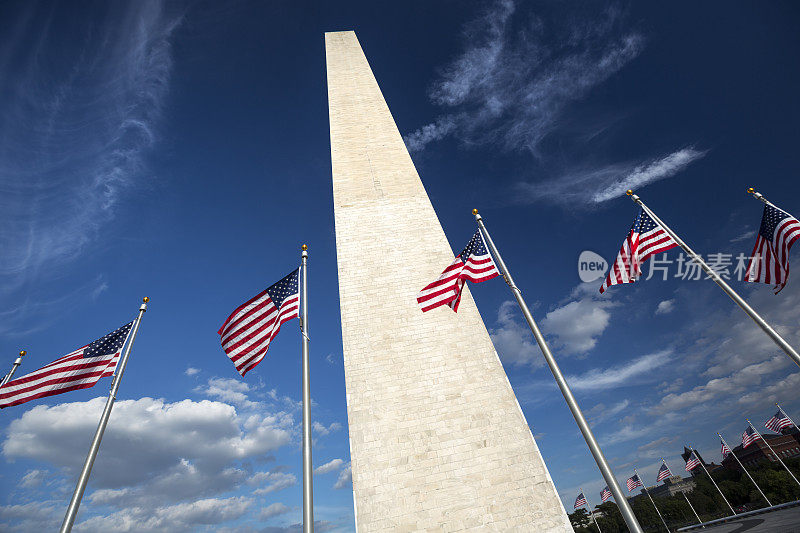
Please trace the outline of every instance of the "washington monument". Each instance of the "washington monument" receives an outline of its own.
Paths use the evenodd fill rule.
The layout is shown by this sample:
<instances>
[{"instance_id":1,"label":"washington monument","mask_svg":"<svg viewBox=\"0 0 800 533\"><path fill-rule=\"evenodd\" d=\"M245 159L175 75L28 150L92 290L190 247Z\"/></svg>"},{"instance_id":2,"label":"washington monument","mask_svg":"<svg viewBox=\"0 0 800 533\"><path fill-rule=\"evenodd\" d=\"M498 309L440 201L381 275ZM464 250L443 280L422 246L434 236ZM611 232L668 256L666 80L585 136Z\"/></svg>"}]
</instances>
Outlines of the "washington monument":
<instances>
[{"instance_id":1,"label":"washington monument","mask_svg":"<svg viewBox=\"0 0 800 533\"><path fill-rule=\"evenodd\" d=\"M383 531L532 531L572 532L570 523L469 290L465 288L458 314L444 306L424 315L417 306L416 293L452 262L454 255L354 32L325 33L337 256L356 527L360 533ZM472 206L464 206L463 241L474 232L469 211Z\"/></svg>"}]
</instances>

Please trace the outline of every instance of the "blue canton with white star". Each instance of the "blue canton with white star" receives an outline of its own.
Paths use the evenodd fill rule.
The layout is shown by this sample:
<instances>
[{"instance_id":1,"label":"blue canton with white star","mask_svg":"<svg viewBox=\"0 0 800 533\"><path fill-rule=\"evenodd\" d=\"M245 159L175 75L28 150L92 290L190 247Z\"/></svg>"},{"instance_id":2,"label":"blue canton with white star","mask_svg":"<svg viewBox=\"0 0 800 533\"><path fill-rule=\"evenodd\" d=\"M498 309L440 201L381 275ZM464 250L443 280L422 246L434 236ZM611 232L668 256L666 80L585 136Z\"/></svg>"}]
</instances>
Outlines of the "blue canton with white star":
<instances>
[{"instance_id":1,"label":"blue canton with white star","mask_svg":"<svg viewBox=\"0 0 800 533\"><path fill-rule=\"evenodd\" d=\"M764 213L759 231L760 235L770 241L772 241L774 234L776 228L782 220L791 216L787 213L770 205L765 205Z\"/></svg>"},{"instance_id":2,"label":"blue canton with white star","mask_svg":"<svg viewBox=\"0 0 800 533\"><path fill-rule=\"evenodd\" d=\"M121 349L133 324L133 321L127 324L91 343L84 349L83 357L93 357L116 353Z\"/></svg>"},{"instance_id":3,"label":"blue canton with white star","mask_svg":"<svg viewBox=\"0 0 800 533\"><path fill-rule=\"evenodd\" d=\"M642 208L634 223L632 230L640 234L646 233L658 227L656 223Z\"/></svg>"},{"instance_id":4,"label":"blue canton with white star","mask_svg":"<svg viewBox=\"0 0 800 533\"><path fill-rule=\"evenodd\" d=\"M483 241L480 230L478 230L473 236L463 251L458 255L465 264L471 255L480 256L486 255L488 253Z\"/></svg>"},{"instance_id":5,"label":"blue canton with white star","mask_svg":"<svg viewBox=\"0 0 800 533\"><path fill-rule=\"evenodd\" d=\"M298 268L268 288L267 291L274 305L279 309L286 297L299 293L299 268Z\"/></svg>"}]
</instances>

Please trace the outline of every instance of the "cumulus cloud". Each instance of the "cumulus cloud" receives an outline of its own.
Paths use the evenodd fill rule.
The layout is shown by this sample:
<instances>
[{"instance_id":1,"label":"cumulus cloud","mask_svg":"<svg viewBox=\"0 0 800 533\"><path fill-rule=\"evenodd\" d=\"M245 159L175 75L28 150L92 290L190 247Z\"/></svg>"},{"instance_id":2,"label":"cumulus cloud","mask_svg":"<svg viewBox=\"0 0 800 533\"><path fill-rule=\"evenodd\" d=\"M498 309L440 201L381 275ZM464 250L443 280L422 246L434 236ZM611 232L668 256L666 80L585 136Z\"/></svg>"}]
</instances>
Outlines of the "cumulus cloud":
<instances>
[{"instance_id":1,"label":"cumulus cloud","mask_svg":"<svg viewBox=\"0 0 800 533\"><path fill-rule=\"evenodd\" d=\"M265 521L273 517L290 512L292 509L282 503L276 502L262 509L260 513L259 518L261 521Z\"/></svg>"},{"instance_id":2,"label":"cumulus cloud","mask_svg":"<svg viewBox=\"0 0 800 533\"><path fill-rule=\"evenodd\" d=\"M188 376L193 376L199 373L200 371L199 369L191 367L189 367L185 370L185 374Z\"/></svg>"},{"instance_id":3,"label":"cumulus cloud","mask_svg":"<svg viewBox=\"0 0 800 533\"><path fill-rule=\"evenodd\" d=\"M675 299L670 299L659 302L657 306L655 312L656 315L667 314L671 313L675 307Z\"/></svg>"},{"instance_id":4,"label":"cumulus cloud","mask_svg":"<svg viewBox=\"0 0 800 533\"><path fill-rule=\"evenodd\" d=\"M490 336L499 356L504 362L512 364L539 366L543 365L538 346L535 342L528 326L519 320L515 311L517 303L510 301L504 301L498 311L497 327L490 328Z\"/></svg>"},{"instance_id":5,"label":"cumulus cloud","mask_svg":"<svg viewBox=\"0 0 800 533\"><path fill-rule=\"evenodd\" d=\"M336 458L314 469L314 475L320 475L332 472L338 470L344 463L343 459Z\"/></svg>"},{"instance_id":6,"label":"cumulus cloud","mask_svg":"<svg viewBox=\"0 0 800 533\"><path fill-rule=\"evenodd\" d=\"M294 426L292 416L282 412L240 416L232 405L206 400L198 402L187 400L172 403L150 398L117 402L104 437L102 450L94 466L89 494L84 500L94 509L109 507L118 510L86 521L85 530L125 531L126 524L142 524L136 531L183 530L181 524L207 523L217 505L244 511L250 503L236 499L218 500L217 495L235 489L250 478L248 462L291 443ZM34 407L9 424L2 451L6 460L27 459L51 465L60 471L58 476L74 479L85 457L89 436L93 434L106 398L97 398L89 401ZM295 477L281 472L280 479L264 478L261 483L286 483L285 477Z\"/></svg>"},{"instance_id":7,"label":"cumulus cloud","mask_svg":"<svg viewBox=\"0 0 800 533\"><path fill-rule=\"evenodd\" d=\"M634 386L642 383L647 379L644 375L659 367L663 366L671 360L672 350L666 350L642 356L622 365L606 369L592 369L581 375L575 375L567 377L567 381L574 390L588 391L593 390L603 390L626 386Z\"/></svg>"},{"instance_id":8,"label":"cumulus cloud","mask_svg":"<svg viewBox=\"0 0 800 533\"><path fill-rule=\"evenodd\" d=\"M251 409L259 406L258 402L250 401L247 394L251 392L252 388L249 384L239 379L229 378L210 378L206 385L196 387L194 390L209 397L232 403L246 409Z\"/></svg>"},{"instance_id":9,"label":"cumulus cloud","mask_svg":"<svg viewBox=\"0 0 800 533\"><path fill-rule=\"evenodd\" d=\"M347 463L340 471L337 480L333 486L334 489L343 489L351 486L352 482L352 477L351 464Z\"/></svg>"},{"instance_id":10,"label":"cumulus cloud","mask_svg":"<svg viewBox=\"0 0 800 533\"><path fill-rule=\"evenodd\" d=\"M540 323L544 333L553 338L554 344L560 348L560 352L566 354L581 354L592 350L596 345L599 338L609 325L611 315L609 311L615 305L612 301L597 294L594 284L582 284L573 290L567 302L547 313Z\"/></svg>"},{"instance_id":11,"label":"cumulus cloud","mask_svg":"<svg viewBox=\"0 0 800 533\"><path fill-rule=\"evenodd\" d=\"M567 7L557 16L547 19L519 10L512 0L504 0L491 4L480 17L464 28L466 47L460 55L444 68L430 91L431 101L450 111L405 137L410 149L418 151L447 135L454 135L467 144L497 144L509 150L523 149L536 153L541 142L556 129L567 105L582 98L593 88L602 83L636 57L643 48L643 39L638 33L622 29L622 12L612 7L583 16Z\"/></svg>"},{"instance_id":12,"label":"cumulus cloud","mask_svg":"<svg viewBox=\"0 0 800 533\"><path fill-rule=\"evenodd\" d=\"M342 424L335 422L331 423L328 427L315 420L312 424L312 429L315 434L322 436L326 436L333 432L340 430L342 428Z\"/></svg>"},{"instance_id":13,"label":"cumulus cloud","mask_svg":"<svg viewBox=\"0 0 800 533\"><path fill-rule=\"evenodd\" d=\"M278 471L271 472L261 472L254 475L248 482L250 484L264 485L253 491L253 495L262 495L274 492L293 486L297 484L297 479L294 474Z\"/></svg>"}]
</instances>

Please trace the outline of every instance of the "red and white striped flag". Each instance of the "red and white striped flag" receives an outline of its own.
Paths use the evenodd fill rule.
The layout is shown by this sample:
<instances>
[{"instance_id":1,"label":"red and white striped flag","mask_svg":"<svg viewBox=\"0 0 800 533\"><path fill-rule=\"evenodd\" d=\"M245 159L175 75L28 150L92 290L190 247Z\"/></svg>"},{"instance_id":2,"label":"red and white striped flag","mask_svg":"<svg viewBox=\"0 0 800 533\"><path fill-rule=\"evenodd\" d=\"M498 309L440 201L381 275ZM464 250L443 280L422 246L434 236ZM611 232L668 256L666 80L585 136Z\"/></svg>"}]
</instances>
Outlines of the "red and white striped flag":
<instances>
[{"instance_id":1,"label":"red and white striped flag","mask_svg":"<svg viewBox=\"0 0 800 533\"><path fill-rule=\"evenodd\" d=\"M701 464L699 460L694 452L693 451L686 462L685 470L687 471L691 471L692 470Z\"/></svg>"},{"instance_id":2,"label":"red and white striped flag","mask_svg":"<svg viewBox=\"0 0 800 533\"><path fill-rule=\"evenodd\" d=\"M457 312L464 284L466 280L478 283L497 277L499 272L484 243L480 229L473 236L466 247L444 271L437 280L423 288L417 296L417 300L423 312L430 310L443 305L447 305Z\"/></svg>"},{"instance_id":3,"label":"red and white striped flag","mask_svg":"<svg viewBox=\"0 0 800 533\"><path fill-rule=\"evenodd\" d=\"M761 282L769 284L776 284L776 294L787 284L789 272L789 250L800 235L800 221L784 211L771 204L766 203L756 242L752 253L745 280L749 282Z\"/></svg>"},{"instance_id":4,"label":"red and white striped flag","mask_svg":"<svg viewBox=\"0 0 800 533\"><path fill-rule=\"evenodd\" d=\"M603 502L605 502L612 497L612 494L608 486L607 486L602 490L601 494L601 498Z\"/></svg>"},{"instance_id":5,"label":"red and white striped flag","mask_svg":"<svg viewBox=\"0 0 800 533\"><path fill-rule=\"evenodd\" d=\"M629 492L638 487L642 487L643 485L638 475L639 474L635 474L626 480L627 487Z\"/></svg>"},{"instance_id":6,"label":"red and white striped flag","mask_svg":"<svg viewBox=\"0 0 800 533\"><path fill-rule=\"evenodd\" d=\"M33 372L8 382L0 388L0 408L21 404L31 400L79 389L92 387L101 377L113 376L123 346L134 322L130 322L105 336L68 354Z\"/></svg>"},{"instance_id":7,"label":"red and white striped flag","mask_svg":"<svg viewBox=\"0 0 800 533\"><path fill-rule=\"evenodd\" d=\"M730 455L732 452L728 446L722 441L720 441L721 445L721 452L723 459L726 459L728 455Z\"/></svg>"},{"instance_id":8,"label":"red and white striped flag","mask_svg":"<svg viewBox=\"0 0 800 533\"><path fill-rule=\"evenodd\" d=\"M617 257L600 289L601 294L611 285L635 282L642 274L641 266L651 256L668 250L678 245L666 232L663 228L652 219L645 211L641 209L630 230L627 237L623 243Z\"/></svg>"},{"instance_id":9,"label":"red and white striped flag","mask_svg":"<svg viewBox=\"0 0 800 533\"><path fill-rule=\"evenodd\" d=\"M575 503L574 504L574 509L576 509L582 506L587 505L587 502L583 493L584 492L581 492L576 499Z\"/></svg>"},{"instance_id":10,"label":"red and white striped flag","mask_svg":"<svg viewBox=\"0 0 800 533\"><path fill-rule=\"evenodd\" d=\"M658 472L657 477L657 483L672 476L672 473L666 464L662 459L662 464Z\"/></svg>"},{"instance_id":11,"label":"red and white striped flag","mask_svg":"<svg viewBox=\"0 0 800 533\"><path fill-rule=\"evenodd\" d=\"M784 414L780 408L778 412L765 423L765 427L779 434L783 428L792 426L793 424L787 415Z\"/></svg>"},{"instance_id":12,"label":"red and white striped flag","mask_svg":"<svg viewBox=\"0 0 800 533\"><path fill-rule=\"evenodd\" d=\"M266 354L271 341L279 332L282 324L299 316L299 268L235 309L217 332L221 337L221 343L224 350L242 376L259 364Z\"/></svg>"},{"instance_id":13,"label":"red and white striped flag","mask_svg":"<svg viewBox=\"0 0 800 533\"><path fill-rule=\"evenodd\" d=\"M742 445L744 449L757 440L761 439L761 436L750 426L749 426L742 435Z\"/></svg>"}]
</instances>

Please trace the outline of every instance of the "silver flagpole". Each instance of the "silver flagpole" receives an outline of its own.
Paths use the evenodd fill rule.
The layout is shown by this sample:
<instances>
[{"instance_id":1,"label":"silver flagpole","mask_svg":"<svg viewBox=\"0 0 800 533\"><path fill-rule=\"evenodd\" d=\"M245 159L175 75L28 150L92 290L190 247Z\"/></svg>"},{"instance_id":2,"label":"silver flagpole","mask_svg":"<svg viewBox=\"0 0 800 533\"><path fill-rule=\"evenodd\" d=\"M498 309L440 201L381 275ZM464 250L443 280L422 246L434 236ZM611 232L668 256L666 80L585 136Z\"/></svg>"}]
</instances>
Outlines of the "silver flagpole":
<instances>
[{"instance_id":1,"label":"silver flagpole","mask_svg":"<svg viewBox=\"0 0 800 533\"><path fill-rule=\"evenodd\" d=\"M776 402L775 403L775 404L782 413L786 416L795 427L796 429L800 429L795 423L793 419L788 415L785 410L783 410L781 406ZM24 355L25 351L21 352L21 355Z\"/></svg>"},{"instance_id":2,"label":"silver flagpole","mask_svg":"<svg viewBox=\"0 0 800 533\"><path fill-rule=\"evenodd\" d=\"M712 483L718 491L725 502L733 514L733 516L737 514L732 507L706 468L704 464L702 459L696 454L693 448L690 445L689 448L692 453L699 462L701 466L708 476Z\"/></svg>"},{"instance_id":3,"label":"silver flagpole","mask_svg":"<svg viewBox=\"0 0 800 533\"><path fill-rule=\"evenodd\" d=\"M785 468L794 481L800 485L800 481L796 478L789 468L784 463L768 442L753 425L749 419L746 419L750 426L761 439L765 443L781 465Z\"/></svg>"},{"instance_id":4,"label":"silver flagpole","mask_svg":"<svg viewBox=\"0 0 800 533\"><path fill-rule=\"evenodd\" d=\"M307 245L303 244L301 258L302 280L302 291L301 295L302 303L301 327L302 345L302 368L303 436L302 442L303 454L303 533L313 533L314 529L313 506L313 481L312 458L311 413L309 344L308 329L307 271L307 260L308 256Z\"/></svg>"},{"instance_id":5,"label":"silver flagpole","mask_svg":"<svg viewBox=\"0 0 800 533\"><path fill-rule=\"evenodd\" d=\"M602 533L602 532L594 516L591 508L585 493L581 486L580 491L581 489L581 494L583 494L585 501L586 499L586 504L585 504L588 512L589 512L590 517L594 523L598 530L598 533Z\"/></svg>"},{"instance_id":6,"label":"silver flagpole","mask_svg":"<svg viewBox=\"0 0 800 533\"><path fill-rule=\"evenodd\" d=\"M712 269L672 230L648 207L641 200L631 189L626 192L633 201L642 207L652 219L656 221L675 242L696 262L700 264L702 268L753 321L800 367L800 354L791 346L743 299Z\"/></svg>"},{"instance_id":7,"label":"silver flagpole","mask_svg":"<svg viewBox=\"0 0 800 533\"><path fill-rule=\"evenodd\" d=\"M107 402L104 409L87 457L82 470L59 533L67 533L71 532L92 468L100 446L101 440L109 420L121 379L123 374L143 315L147 309L148 297L144 297L137 316L135 320L114 377Z\"/></svg>"},{"instance_id":8,"label":"silver flagpole","mask_svg":"<svg viewBox=\"0 0 800 533\"><path fill-rule=\"evenodd\" d=\"M725 446L729 449L731 454L754 485L755 485L758 490L767 503L770 508L772 505L768 498L767 498L765 494L760 488L749 473L735 454L733 448L727 445L726 441L719 432L717 434Z\"/></svg>"},{"instance_id":9,"label":"silver flagpole","mask_svg":"<svg viewBox=\"0 0 800 533\"><path fill-rule=\"evenodd\" d=\"M615 499L630 533L644 533L617 481L568 385L531 313L522 297L520 289L516 286L511 275L502 259L487 230L476 208L472 210L473 214L505 281L511 289L520 308L536 340L564 398L603 476Z\"/></svg>"},{"instance_id":10,"label":"silver flagpole","mask_svg":"<svg viewBox=\"0 0 800 533\"><path fill-rule=\"evenodd\" d=\"M642 488L647 495L653 505L667 532L667 533L671 533L664 519L646 487L646 483L643 482L642 477L638 473L635 467L634 472L642 484Z\"/></svg>"},{"instance_id":11,"label":"silver flagpole","mask_svg":"<svg viewBox=\"0 0 800 533\"><path fill-rule=\"evenodd\" d=\"M685 492L681 491L681 492L690 508L695 515L698 521L698 524L702 524L702 522L699 516L696 512L694 508L691 504L687 497ZM704 524L701 528L705 528Z\"/></svg>"},{"instance_id":12,"label":"silver flagpole","mask_svg":"<svg viewBox=\"0 0 800 533\"><path fill-rule=\"evenodd\" d=\"M19 351L19 355L13 364L11 369L7 375L0 382L0 387L4 385L11 380L17 368L21 365L22 359L27 353L25 350Z\"/></svg>"}]
</instances>

